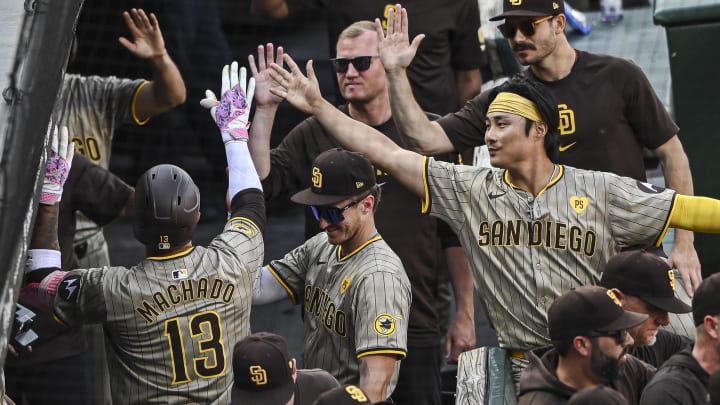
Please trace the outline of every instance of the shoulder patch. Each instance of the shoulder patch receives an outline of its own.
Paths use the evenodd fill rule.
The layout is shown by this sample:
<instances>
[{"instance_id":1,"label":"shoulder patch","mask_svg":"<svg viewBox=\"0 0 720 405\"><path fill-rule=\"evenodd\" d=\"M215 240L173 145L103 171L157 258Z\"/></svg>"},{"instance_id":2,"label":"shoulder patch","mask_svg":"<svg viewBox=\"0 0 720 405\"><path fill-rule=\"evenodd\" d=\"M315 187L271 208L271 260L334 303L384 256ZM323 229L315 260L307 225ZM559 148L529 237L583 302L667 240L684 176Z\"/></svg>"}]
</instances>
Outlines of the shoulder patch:
<instances>
[{"instance_id":1,"label":"shoulder patch","mask_svg":"<svg viewBox=\"0 0 720 405\"><path fill-rule=\"evenodd\" d=\"M653 194L657 194L662 192L666 189L665 188L658 186L645 182L637 181L637 185L640 190L646 193Z\"/></svg>"},{"instance_id":2,"label":"shoulder patch","mask_svg":"<svg viewBox=\"0 0 720 405\"><path fill-rule=\"evenodd\" d=\"M81 275L76 274L66 277L61 281L56 294L66 301L72 302L76 302L79 295L80 286L81 282Z\"/></svg>"},{"instance_id":3,"label":"shoulder patch","mask_svg":"<svg viewBox=\"0 0 720 405\"><path fill-rule=\"evenodd\" d=\"M391 335L395 332L396 328L396 319L392 315L386 314L381 314L376 317L374 324L376 332L380 335L385 336Z\"/></svg>"}]
</instances>

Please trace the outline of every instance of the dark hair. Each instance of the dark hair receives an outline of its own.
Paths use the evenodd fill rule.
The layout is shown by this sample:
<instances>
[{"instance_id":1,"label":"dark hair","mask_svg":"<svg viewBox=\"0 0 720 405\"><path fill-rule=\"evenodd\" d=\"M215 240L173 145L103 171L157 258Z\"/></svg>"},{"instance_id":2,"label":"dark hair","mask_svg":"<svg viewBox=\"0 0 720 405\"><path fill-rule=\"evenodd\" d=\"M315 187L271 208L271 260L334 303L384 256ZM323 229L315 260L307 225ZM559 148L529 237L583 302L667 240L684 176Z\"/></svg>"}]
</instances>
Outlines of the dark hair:
<instances>
[{"instance_id":1,"label":"dark hair","mask_svg":"<svg viewBox=\"0 0 720 405\"><path fill-rule=\"evenodd\" d=\"M568 353L570 348L572 347L574 339L574 337L572 338L568 338L560 340L554 340L552 341L552 345L553 345L560 356L564 356Z\"/></svg>"},{"instance_id":2,"label":"dark hair","mask_svg":"<svg viewBox=\"0 0 720 405\"><path fill-rule=\"evenodd\" d=\"M546 152L551 161L555 161L558 153L559 139L559 112L555 98L549 90L542 84L534 80L530 80L521 73L515 75L512 79L491 90L488 102L488 106L492 103L499 93L504 92L513 93L528 99L536 104L541 115L548 128L544 143ZM532 121L526 119L526 134L528 135L533 123Z\"/></svg>"},{"instance_id":3,"label":"dark hair","mask_svg":"<svg viewBox=\"0 0 720 405\"><path fill-rule=\"evenodd\" d=\"M371 188L369 193L366 196L372 195L375 199L375 202L373 208L373 212L375 213L376 212L381 200L382 189L380 184L376 184Z\"/></svg>"}]
</instances>

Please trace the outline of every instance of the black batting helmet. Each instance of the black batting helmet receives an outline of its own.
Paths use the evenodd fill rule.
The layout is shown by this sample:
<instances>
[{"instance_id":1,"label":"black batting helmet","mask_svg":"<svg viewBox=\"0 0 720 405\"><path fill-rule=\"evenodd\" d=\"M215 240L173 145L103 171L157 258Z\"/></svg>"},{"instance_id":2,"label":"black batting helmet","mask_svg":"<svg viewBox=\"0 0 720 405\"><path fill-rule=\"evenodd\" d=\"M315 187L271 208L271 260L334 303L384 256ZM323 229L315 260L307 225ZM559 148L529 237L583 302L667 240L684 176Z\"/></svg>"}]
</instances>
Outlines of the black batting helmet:
<instances>
[{"instance_id":1,"label":"black batting helmet","mask_svg":"<svg viewBox=\"0 0 720 405\"><path fill-rule=\"evenodd\" d=\"M182 245L191 239L196 227L199 217L200 194L197 188L189 174L179 167L169 164L161 164L153 167L144 173L138 181L135 190L135 202L133 218L133 227L135 237L146 246L157 245L158 250L168 250Z\"/></svg>"}]
</instances>

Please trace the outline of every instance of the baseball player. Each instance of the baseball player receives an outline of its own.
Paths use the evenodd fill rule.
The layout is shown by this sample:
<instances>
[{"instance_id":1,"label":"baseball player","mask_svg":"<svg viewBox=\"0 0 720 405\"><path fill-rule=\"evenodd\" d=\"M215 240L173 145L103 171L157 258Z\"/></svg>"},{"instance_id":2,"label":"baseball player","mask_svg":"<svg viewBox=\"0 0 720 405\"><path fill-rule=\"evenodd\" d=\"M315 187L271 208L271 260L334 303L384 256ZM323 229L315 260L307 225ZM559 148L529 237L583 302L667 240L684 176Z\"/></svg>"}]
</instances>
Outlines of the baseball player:
<instances>
[{"instance_id":1,"label":"baseball player","mask_svg":"<svg viewBox=\"0 0 720 405\"><path fill-rule=\"evenodd\" d=\"M554 98L541 84L519 76L492 91L488 113L488 129L485 136L493 169L446 164L404 149L380 136L375 130L337 113L321 96L311 61L307 65L309 78L304 77L290 56L284 55L291 72L272 64L273 77L285 90L277 88L271 91L312 115L347 148L366 154L379 168L387 171L423 200L423 211L444 220L458 235L471 263L475 285L486 304L489 319L497 331L500 345L511 350L516 364L524 364L524 351L548 344L546 310L553 300L572 287L596 283L607 260L624 245L659 245L669 226L704 232L720 232L720 200L680 195L673 191L608 173L582 170L552 163L550 156L558 147L558 110Z\"/></svg>"},{"instance_id":2,"label":"baseball player","mask_svg":"<svg viewBox=\"0 0 720 405\"><path fill-rule=\"evenodd\" d=\"M28 255L27 276L28 284L22 294L35 302L35 307L48 308L62 324L101 323L112 348L109 353L112 398L115 403L135 404L180 402L189 403L230 404L232 382L232 350L236 343L249 333L249 314L253 288L263 256L264 198L247 147L247 125L254 82L250 81L247 99L245 95L245 69L239 83L237 65L233 63L232 67L223 69L223 98L212 112L225 144L229 171L230 218L222 231L207 247L194 247L191 240L200 216L198 189L185 171L173 165L158 165L148 170L136 184L133 226L135 237L145 245L147 258L131 268L108 267L60 272L60 255L57 249L57 204L73 153L72 143L68 144L66 129L48 164L42 198Z\"/></svg>"},{"instance_id":3,"label":"baseball player","mask_svg":"<svg viewBox=\"0 0 720 405\"><path fill-rule=\"evenodd\" d=\"M303 356L303 366L327 370L341 382L358 384L374 402L389 398L395 386L401 360L406 354L408 316L411 297L410 285L400 260L378 233L375 226L374 214L380 199L380 186L376 182L375 171L369 161L361 155L336 148L321 153L313 162L312 186L293 195L292 200L297 203L310 205L323 231L278 260L273 260L264 268L253 304L263 304L289 296L293 303L304 305L305 334Z\"/></svg>"}]
</instances>

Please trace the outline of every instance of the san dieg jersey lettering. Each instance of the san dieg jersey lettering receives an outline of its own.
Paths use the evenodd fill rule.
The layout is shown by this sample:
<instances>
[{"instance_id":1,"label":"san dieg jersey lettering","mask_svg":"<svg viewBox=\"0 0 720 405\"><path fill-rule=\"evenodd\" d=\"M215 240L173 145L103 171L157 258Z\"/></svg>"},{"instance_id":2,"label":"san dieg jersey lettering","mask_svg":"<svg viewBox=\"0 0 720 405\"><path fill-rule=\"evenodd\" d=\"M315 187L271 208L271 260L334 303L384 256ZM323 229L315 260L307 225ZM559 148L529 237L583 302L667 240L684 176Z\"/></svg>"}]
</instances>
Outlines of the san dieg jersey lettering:
<instances>
[{"instance_id":1,"label":"san dieg jersey lettering","mask_svg":"<svg viewBox=\"0 0 720 405\"><path fill-rule=\"evenodd\" d=\"M357 383L359 379L359 357L376 354L392 354L404 359L406 351L408 317L411 298L410 283L398 257L379 235L372 238L358 249L343 256L340 247L328 243L326 233L322 232L287 254L283 259L271 261L268 266L275 276L287 290L294 304L304 303L305 340L303 354L304 368L321 368L329 372L342 383ZM394 389L399 369L398 361L388 393Z\"/></svg>"},{"instance_id":2,"label":"san dieg jersey lettering","mask_svg":"<svg viewBox=\"0 0 720 405\"><path fill-rule=\"evenodd\" d=\"M112 349L108 357L113 397L130 404L163 403L175 402L229 404L232 381L232 351L235 344L249 334L249 319L253 287L263 261L263 245L261 232L251 220L233 217L226 225L224 231L213 240L208 247L195 247L176 255L164 258L147 258L132 268L110 267L71 271L61 282L55 302L55 315L65 323L103 323Z\"/></svg>"},{"instance_id":3,"label":"san dieg jersey lettering","mask_svg":"<svg viewBox=\"0 0 720 405\"><path fill-rule=\"evenodd\" d=\"M545 311L558 296L576 286L596 284L608 259L626 245L659 245L666 231L668 217L673 205L675 192L609 173L590 171L559 165L555 176L537 197L511 186L504 170L454 165L428 158L425 165L426 195L423 210L447 222L457 233L471 263L474 281L486 304L490 321L497 330L501 346L519 349L528 349L549 344Z\"/></svg>"}]
</instances>

